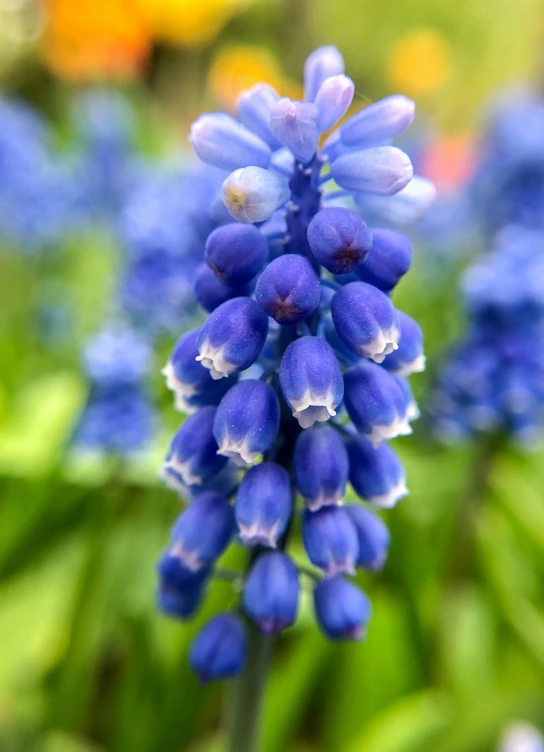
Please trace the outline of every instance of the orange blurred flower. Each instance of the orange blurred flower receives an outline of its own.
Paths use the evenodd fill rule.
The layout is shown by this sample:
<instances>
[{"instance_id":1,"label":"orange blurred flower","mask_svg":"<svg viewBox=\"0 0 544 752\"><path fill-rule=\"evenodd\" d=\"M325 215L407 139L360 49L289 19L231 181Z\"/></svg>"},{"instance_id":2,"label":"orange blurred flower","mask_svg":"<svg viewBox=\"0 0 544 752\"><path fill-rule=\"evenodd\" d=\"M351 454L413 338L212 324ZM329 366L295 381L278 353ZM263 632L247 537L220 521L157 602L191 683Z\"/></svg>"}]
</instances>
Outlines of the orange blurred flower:
<instances>
[{"instance_id":1,"label":"orange blurred flower","mask_svg":"<svg viewBox=\"0 0 544 752\"><path fill-rule=\"evenodd\" d=\"M143 66L150 49L150 38L146 24L135 0L58 0L43 0L46 13L46 25L42 43L42 50L45 60L54 71L63 76L75 79L101 77L122 78L132 76Z\"/></svg>"},{"instance_id":2,"label":"orange blurred flower","mask_svg":"<svg viewBox=\"0 0 544 752\"><path fill-rule=\"evenodd\" d=\"M427 148L422 158L420 169L421 174L430 179L440 191L446 191L461 187L468 181L473 172L475 164L475 151L473 142L469 134L450 134L443 136Z\"/></svg>"},{"instance_id":3,"label":"orange blurred flower","mask_svg":"<svg viewBox=\"0 0 544 752\"><path fill-rule=\"evenodd\" d=\"M238 96L243 91L258 83L266 83L273 87L279 94L300 100L302 93L299 85L295 84L284 77L278 62L270 52L263 48L243 45L228 47L220 51L212 64L208 78L209 89L217 102L227 110L234 110Z\"/></svg>"},{"instance_id":4,"label":"orange blurred flower","mask_svg":"<svg viewBox=\"0 0 544 752\"><path fill-rule=\"evenodd\" d=\"M447 79L452 67L452 54L451 47L447 39L440 31L430 28L419 28L409 32L398 39L392 49L386 68L386 75L393 90L399 91L412 96L422 96L431 94L441 87Z\"/></svg>"}]
</instances>

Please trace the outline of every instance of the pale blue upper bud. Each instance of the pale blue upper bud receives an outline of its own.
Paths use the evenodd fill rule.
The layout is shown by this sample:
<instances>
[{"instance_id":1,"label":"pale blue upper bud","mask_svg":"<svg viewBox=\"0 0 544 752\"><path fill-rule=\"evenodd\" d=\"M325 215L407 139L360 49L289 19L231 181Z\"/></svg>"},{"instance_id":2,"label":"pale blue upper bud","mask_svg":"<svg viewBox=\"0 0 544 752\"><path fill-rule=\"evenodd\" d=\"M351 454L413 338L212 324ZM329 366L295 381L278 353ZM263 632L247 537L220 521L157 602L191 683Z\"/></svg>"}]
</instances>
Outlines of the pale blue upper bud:
<instances>
[{"instance_id":1,"label":"pale blue upper bud","mask_svg":"<svg viewBox=\"0 0 544 752\"><path fill-rule=\"evenodd\" d=\"M247 639L243 623L239 617L230 613L223 613L216 616L205 625L196 636L190 647L189 654L189 663L202 682L206 683L210 680L230 678L238 675L242 670L245 662L247 649Z\"/></svg>"},{"instance_id":2,"label":"pale blue upper bud","mask_svg":"<svg viewBox=\"0 0 544 752\"><path fill-rule=\"evenodd\" d=\"M286 203L290 195L290 191L287 179L277 173L260 167L250 166L236 170L224 181L222 189L222 198L228 210L234 219L245 224L262 222L270 218L274 212Z\"/></svg>"},{"instance_id":3,"label":"pale blue upper bud","mask_svg":"<svg viewBox=\"0 0 544 752\"><path fill-rule=\"evenodd\" d=\"M310 561L316 566L324 570L326 576L330 578L342 573L354 574L359 552L357 533L354 524L344 508L337 506L327 506L315 512L304 510L302 532L304 545Z\"/></svg>"},{"instance_id":4,"label":"pale blue upper bud","mask_svg":"<svg viewBox=\"0 0 544 752\"><path fill-rule=\"evenodd\" d=\"M319 279L314 269L306 257L295 254L284 254L271 262L259 277L255 290L256 300L266 313L281 325L287 325L294 324L310 316L319 305L321 292L321 287Z\"/></svg>"},{"instance_id":5,"label":"pale blue upper bud","mask_svg":"<svg viewBox=\"0 0 544 752\"><path fill-rule=\"evenodd\" d=\"M382 365L389 371L399 376L406 377L413 373L425 371L425 357L423 347L423 334L421 329L417 322L405 313L398 311L397 315L400 328L400 335L398 349L386 357Z\"/></svg>"},{"instance_id":6,"label":"pale blue upper bud","mask_svg":"<svg viewBox=\"0 0 544 752\"><path fill-rule=\"evenodd\" d=\"M413 416L410 412L411 398L401 383L399 379L371 361L361 361L360 363L348 369L344 375L345 392L344 401L347 412L358 431L369 439L374 446L378 446L383 440L388 440L400 435L406 435L412 432L409 422Z\"/></svg>"},{"instance_id":7,"label":"pale blue upper bud","mask_svg":"<svg viewBox=\"0 0 544 752\"><path fill-rule=\"evenodd\" d=\"M336 47L330 45L318 47L307 57L304 67L304 95L306 100L310 102L314 101L321 86L325 80L336 75L343 74L345 69L343 57Z\"/></svg>"},{"instance_id":8,"label":"pale blue upper bud","mask_svg":"<svg viewBox=\"0 0 544 752\"><path fill-rule=\"evenodd\" d=\"M245 370L257 359L264 345L268 329L268 318L259 305L249 298L241 297L227 301L214 310L201 327L197 342L199 353L197 360L210 370L213 379L218 379Z\"/></svg>"},{"instance_id":9,"label":"pale blue upper bud","mask_svg":"<svg viewBox=\"0 0 544 752\"><path fill-rule=\"evenodd\" d=\"M370 105L350 118L340 129L340 135L342 143L351 147L370 147L388 144L407 129L414 119L415 113L415 102L401 95L393 95Z\"/></svg>"},{"instance_id":10,"label":"pale blue upper bud","mask_svg":"<svg viewBox=\"0 0 544 752\"><path fill-rule=\"evenodd\" d=\"M364 261L355 268L355 275L363 281L387 293L391 292L401 279L409 270L412 262L412 246L408 237L402 233L388 228L372 228L373 241L372 248Z\"/></svg>"},{"instance_id":11,"label":"pale blue upper bud","mask_svg":"<svg viewBox=\"0 0 544 752\"><path fill-rule=\"evenodd\" d=\"M237 114L242 123L248 128L255 133L275 150L281 146L281 142L275 137L270 128L271 110L280 98L276 91L270 86L266 84L257 84L252 87L242 92L239 97L237 103Z\"/></svg>"},{"instance_id":12,"label":"pale blue upper bud","mask_svg":"<svg viewBox=\"0 0 544 752\"><path fill-rule=\"evenodd\" d=\"M218 446L212 431L216 411L215 407L203 407L185 420L173 439L161 471L162 478L170 485L175 488L180 489L184 486L189 487L204 483L221 470L226 463L226 458L217 455Z\"/></svg>"},{"instance_id":13,"label":"pale blue upper bud","mask_svg":"<svg viewBox=\"0 0 544 752\"><path fill-rule=\"evenodd\" d=\"M359 545L359 555L356 566L371 570L378 570L382 568L387 558L390 541L390 534L384 522L374 513L359 504L349 504L345 508L356 528Z\"/></svg>"},{"instance_id":14,"label":"pale blue upper bud","mask_svg":"<svg viewBox=\"0 0 544 752\"><path fill-rule=\"evenodd\" d=\"M297 489L303 498L306 505L311 511L316 511L322 507L340 504L344 497L348 476L349 462L346 448L342 439L337 431L330 426L303 431L298 438L295 447L293 462L293 471Z\"/></svg>"},{"instance_id":15,"label":"pale blue upper bud","mask_svg":"<svg viewBox=\"0 0 544 752\"><path fill-rule=\"evenodd\" d=\"M309 428L316 422L325 421L336 414L336 409L343 397L343 385L340 367L332 347L325 340L311 336L304 336L291 343L286 349L280 365L280 385L282 393L302 428Z\"/></svg>"},{"instance_id":16,"label":"pale blue upper bud","mask_svg":"<svg viewBox=\"0 0 544 752\"><path fill-rule=\"evenodd\" d=\"M367 625L371 615L371 606L367 597L356 585L339 576L334 578L322 580L315 589L314 594L315 612L318 623L325 635L334 640L343 639L359 640L364 637Z\"/></svg>"},{"instance_id":17,"label":"pale blue upper bud","mask_svg":"<svg viewBox=\"0 0 544 752\"><path fill-rule=\"evenodd\" d=\"M372 212L386 221L399 225L408 224L418 221L424 216L433 203L436 197L436 190L432 182L425 178L415 175L407 186L393 196L386 196L355 194L355 201L362 211Z\"/></svg>"},{"instance_id":18,"label":"pale blue upper bud","mask_svg":"<svg viewBox=\"0 0 544 752\"><path fill-rule=\"evenodd\" d=\"M245 582L243 599L245 611L257 624L264 634L277 633L295 623L297 614L300 588L297 569L292 561L285 553L275 552L260 556L253 566Z\"/></svg>"},{"instance_id":19,"label":"pale blue upper bud","mask_svg":"<svg viewBox=\"0 0 544 752\"><path fill-rule=\"evenodd\" d=\"M362 436L357 436L347 442L346 446L350 460L350 481L356 493L377 508L393 508L399 500L408 494L405 473L402 463L394 451L388 444L384 443L375 448L370 441Z\"/></svg>"},{"instance_id":20,"label":"pale blue upper bud","mask_svg":"<svg viewBox=\"0 0 544 752\"><path fill-rule=\"evenodd\" d=\"M275 548L279 539L285 531L292 512L292 504L290 482L288 473L283 467L272 462L264 462L249 469L242 480L236 496L235 509L235 515L239 530L240 537L245 545L263 545L271 548Z\"/></svg>"},{"instance_id":21,"label":"pale blue upper bud","mask_svg":"<svg viewBox=\"0 0 544 752\"><path fill-rule=\"evenodd\" d=\"M254 463L257 457L271 448L274 443L279 429L280 415L279 401L275 391L267 383L247 378L232 387L223 398L217 410L213 428L213 432L219 447L218 452L222 455L229 457L239 466Z\"/></svg>"},{"instance_id":22,"label":"pale blue upper bud","mask_svg":"<svg viewBox=\"0 0 544 752\"><path fill-rule=\"evenodd\" d=\"M222 282L228 285L243 285L249 282L262 269L268 258L268 247L266 239L253 225L242 225L238 223L231 223L215 229L208 237L205 248L205 259L208 264Z\"/></svg>"},{"instance_id":23,"label":"pale blue upper bud","mask_svg":"<svg viewBox=\"0 0 544 752\"><path fill-rule=\"evenodd\" d=\"M382 146L363 150L341 155L332 162L330 175L339 186L347 190L373 193L390 196L400 191L409 183L413 176L413 168L409 157L398 148L390 146Z\"/></svg>"},{"instance_id":24,"label":"pale blue upper bud","mask_svg":"<svg viewBox=\"0 0 544 752\"><path fill-rule=\"evenodd\" d=\"M327 79L323 82L319 90L315 99L315 104L318 110L318 127L321 132L327 131L346 113L350 106L353 98L355 86L352 80L347 76L341 74Z\"/></svg>"},{"instance_id":25,"label":"pale blue upper bud","mask_svg":"<svg viewBox=\"0 0 544 752\"><path fill-rule=\"evenodd\" d=\"M344 274L352 272L356 266L366 258L372 245L372 235L369 229L359 214L346 208L338 207L330 207L321 210L314 216L308 227L307 237L314 259L333 274Z\"/></svg>"},{"instance_id":26,"label":"pale blue upper bud","mask_svg":"<svg viewBox=\"0 0 544 752\"><path fill-rule=\"evenodd\" d=\"M267 168L269 164L271 155L271 150L269 146L237 120L224 113L210 113L199 116L191 126L190 140L201 161L229 171L251 165Z\"/></svg>"},{"instance_id":27,"label":"pale blue upper bud","mask_svg":"<svg viewBox=\"0 0 544 752\"><path fill-rule=\"evenodd\" d=\"M275 136L291 151L297 160L303 163L309 162L317 151L319 136L318 121L318 111L316 106L309 102L297 102L285 97L278 101L272 110L270 127Z\"/></svg>"},{"instance_id":28,"label":"pale blue upper bud","mask_svg":"<svg viewBox=\"0 0 544 752\"><path fill-rule=\"evenodd\" d=\"M171 533L172 545L169 550L171 555L176 555L184 567L195 572L210 564L221 555L228 545L235 532L235 523L233 510L227 499L220 494L213 491L205 491L194 498L179 517L174 526Z\"/></svg>"},{"instance_id":29,"label":"pale blue upper bud","mask_svg":"<svg viewBox=\"0 0 544 752\"><path fill-rule=\"evenodd\" d=\"M361 282L352 282L344 286L334 295L331 305L332 316L339 338L360 357L370 358L379 364L397 348L400 335L400 327L395 309L389 297L372 285Z\"/></svg>"}]
</instances>

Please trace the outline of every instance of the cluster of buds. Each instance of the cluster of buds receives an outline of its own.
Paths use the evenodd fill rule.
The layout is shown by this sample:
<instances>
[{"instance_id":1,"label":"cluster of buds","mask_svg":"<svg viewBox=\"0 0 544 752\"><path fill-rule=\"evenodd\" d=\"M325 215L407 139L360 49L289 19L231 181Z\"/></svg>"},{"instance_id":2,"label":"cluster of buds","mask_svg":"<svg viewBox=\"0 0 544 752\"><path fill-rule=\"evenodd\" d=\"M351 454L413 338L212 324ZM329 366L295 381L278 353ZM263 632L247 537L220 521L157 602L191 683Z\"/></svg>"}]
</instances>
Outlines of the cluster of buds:
<instances>
[{"instance_id":1,"label":"cluster of buds","mask_svg":"<svg viewBox=\"0 0 544 752\"><path fill-rule=\"evenodd\" d=\"M259 85L240 95L237 120L225 114L204 114L193 125L190 140L202 161L229 172L222 186L222 198L230 214L207 238L204 263L196 275L195 294L209 315L202 327L182 335L164 371L179 410L191 413L175 435L162 470L163 479L192 498L172 530L171 544L159 562L159 605L169 615L187 619L198 609L217 561L234 537L251 550L248 570L243 576L240 610L265 633L276 633L296 622L301 575L310 571L317 622L330 639L361 638L370 616L370 601L351 579L358 567L378 570L388 557L389 533L379 515L359 503L343 504L348 482L372 508L392 507L407 492L402 464L387 441L411 432L410 423L418 414L406 377L424 368L421 331L416 322L395 308L389 296L411 265L411 243L400 231L385 227L368 227L361 216L367 208L374 216L393 201L406 218L417 219L431 202L435 191L426 180L414 177L409 157L390 143L413 122L414 103L402 96L392 96L353 115L320 146L321 136L346 114L354 93L354 83L344 74L343 58L334 47L321 47L305 63L305 102L281 98L269 86ZM197 636L191 650L190 663L203 679L233 676L243 668L246 636L241 612L217 615ZM303 544L311 566L300 567L289 555L292 521L300 503Z\"/></svg>"}]
</instances>

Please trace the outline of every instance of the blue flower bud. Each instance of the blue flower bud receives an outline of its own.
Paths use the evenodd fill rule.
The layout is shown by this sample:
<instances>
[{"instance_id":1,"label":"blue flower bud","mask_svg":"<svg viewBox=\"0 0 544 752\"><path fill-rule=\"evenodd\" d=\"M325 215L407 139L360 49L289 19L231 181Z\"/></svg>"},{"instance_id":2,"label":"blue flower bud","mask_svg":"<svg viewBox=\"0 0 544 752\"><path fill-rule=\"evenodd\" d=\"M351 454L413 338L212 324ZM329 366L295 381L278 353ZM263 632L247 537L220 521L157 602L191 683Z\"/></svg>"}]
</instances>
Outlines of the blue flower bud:
<instances>
[{"instance_id":1,"label":"blue flower bud","mask_svg":"<svg viewBox=\"0 0 544 752\"><path fill-rule=\"evenodd\" d=\"M230 171L243 167L252 165L267 168L270 161L271 151L269 146L256 135L235 119L225 113L208 113L198 117L191 126L190 140L196 152L202 161L208 164Z\"/></svg>"},{"instance_id":2,"label":"blue flower bud","mask_svg":"<svg viewBox=\"0 0 544 752\"><path fill-rule=\"evenodd\" d=\"M317 122L318 114L317 106L309 102L299 102L293 101L284 96L272 109L270 126L273 133L293 154L297 160L303 163L309 162L317 151L319 136L319 131Z\"/></svg>"},{"instance_id":3,"label":"blue flower bud","mask_svg":"<svg viewBox=\"0 0 544 752\"><path fill-rule=\"evenodd\" d=\"M235 532L235 522L233 510L228 500L223 496L213 491L205 491L194 498L182 513L176 522L172 530L171 536L173 543L170 549L170 553L177 556L183 566L188 569L197 572L214 561L221 555L228 545Z\"/></svg>"},{"instance_id":4,"label":"blue flower bud","mask_svg":"<svg viewBox=\"0 0 544 752\"><path fill-rule=\"evenodd\" d=\"M370 252L365 260L355 268L355 273L359 279L372 285L387 293L391 291L410 268L412 261L412 245L406 235L397 231L385 228L372 228L373 242Z\"/></svg>"},{"instance_id":5,"label":"blue flower bud","mask_svg":"<svg viewBox=\"0 0 544 752\"><path fill-rule=\"evenodd\" d=\"M345 389L344 402L348 414L358 431L369 439L374 446L378 446L383 440L388 440L400 435L409 435L412 431L409 422L408 408L410 403L405 391L397 378L379 366L369 361L363 361L345 371L344 378Z\"/></svg>"},{"instance_id":6,"label":"blue flower bud","mask_svg":"<svg viewBox=\"0 0 544 752\"><path fill-rule=\"evenodd\" d=\"M189 652L189 664L203 683L213 679L222 679L237 676L242 670L246 659L247 641L245 630L241 620L233 614L223 613L216 616L203 627L192 642Z\"/></svg>"},{"instance_id":7,"label":"blue flower bud","mask_svg":"<svg viewBox=\"0 0 544 752\"><path fill-rule=\"evenodd\" d=\"M327 131L346 113L350 106L353 98L355 86L352 80L346 76L341 74L326 79L321 85L315 99L315 104L318 110L318 127L321 132Z\"/></svg>"},{"instance_id":8,"label":"blue flower bud","mask_svg":"<svg viewBox=\"0 0 544 752\"><path fill-rule=\"evenodd\" d=\"M312 511L316 511L322 507L341 504L347 484L349 464L347 452L343 441L337 431L330 427L323 427L302 432L296 441L293 464L293 469L296 486L299 493L303 496L306 506Z\"/></svg>"},{"instance_id":9,"label":"blue flower bud","mask_svg":"<svg viewBox=\"0 0 544 752\"><path fill-rule=\"evenodd\" d=\"M332 506L327 506L313 513L307 509L303 512L303 521L302 532L304 545L310 561L316 566L321 568L329 578L341 573L354 574L359 552L356 528L344 507Z\"/></svg>"},{"instance_id":10,"label":"blue flower bud","mask_svg":"<svg viewBox=\"0 0 544 752\"><path fill-rule=\"evenodd\" d=\"M252 87L242 92L237 101L237 113L239 118L243 124L257 135L274 149L278 149L282 144L274 135L270 129L270 119L272 107L276 104L280 97L272 87L266 84L257 84Z\"/></svg>"},{"instance_id":11,"label":"blue flower bud","mask_svg":"<svg viewBox=\"0 0 544 752\"><path fill-rule=\"evenodd\" d=\"M415 114L415 102L401 95L392 95L370 105L350 118L340 129L340 135L342 143L351 147L373 147L387 144L405 131L413 121Z\"/></svg>"},{"instance_id":12,"label":"blue flower bud","mask_svg":"<svg viewBox=\"0 0 544 752\"><path fill-rule=\"evenodd\" d=\"M410 181L413 175L413 168L408 156L398 148L390 146L384 146L361 150L341 155L332 162L330 175L339 186L347 190L373 193L390 196L402 190Z\"/></svg>"},{"instance_id":13,"label":"blue flower bud","mask_svg":"<svg viewBox=\"0 0 544 752\"><path fill-rule=\"evenodd\" d=\"M372 245L372 234L358 213L339 207L331 207L320 210L313 218L308 227L307 236L310 247L315 260L333 274L343 274L352 272L357 265L365 259Z\"/></svg>"},{"instance_id":14,"label":"blue flower bud","mask_svg":"<svg viewBox=\"0 0 544 752\"><path fill-rule=\"evenodd\" d=\"M246 612L256 623L264 634L278 633L290 626L296 621L300 589L297 570L291 559L285 553L276 552L263 555L254 563L245 583L243 598L244 608Z\"/></svg>"},{"instance_id":15,"label":"blue flower bud","mask_svg":"<svg viewBox=\"0 0 544 752\"><path fill-rule=\"evenodd\" d=\"M268 253L268 247L266 239L262 233L254 226L231 223L215 229L208 237L205 248L205 256L206 262L224 284L234 286L243 285L249 282L262 268L267 261Z\"/></svg>"},{"instance_id":16,"label":"blue flower bud","mask_svg":"<svg viewBox=\"0 0 544 752\"><path fill-rule=\"evenodd\" d=\"M175 552L168 551L162 556L158 564L159 586L157 594L157 605L166 615L176 618L185 619L193 615L200 605L203 596L205 585L211 569L205 567L196 572L189 569L184 566Z\"/></svg>"},{"instance_id":17,"label":"blue flower bud","mask_svg":"<svg viewBox=\"0 0 544 752\"><path fill-rule=\"evenodd\" d=\"M318 276L307 258L296 254L285 254L272 261L266 268L258 279L255 291L256 300L265 312L281 325L294 324L309 317L319 305L321 293L321 286Z\"/></svg>"},{"instance_id":18,"label":"blue flower bud","mask_svg":"<svg viewBox=\"0 0 544 752\"><path fill-rule=\"evenodd\" d=\"M261 381L247 379L233 386L223 398L217 410L213 431L219 447L219 454L232 458L235 463L242 466L246 463L252 464L258 456L271 448L276 438L279 429L280 411L279 401L275 392L270 386Z\"/></svg>"},{"instance_id":19,"label":"blue flower bud","mask_svg":"<svg viewBox=\"0 0 544 752\"><path fill-rule=\"evenodd\" d=\"M241 223L247 224L266 221L272 214L286 203L290 196L290 189L286 178L274 172L255 166L249 166L234 171L223 183L222 192L222 198L232 217Z\"/></svg>"},{"instance_id":20,"label":"blue flower bud","mask_svg":"<svg viewBox=\"0 0 544 752\"><path fill-rule=\"evenodd\" d=\"M197 328L183 335L178 341L169 360L162 372L166 378L167 387L175 393L175 407L182 412L190 413L201 407L211 405L217 405L228 389L235 383L236 375L224 380L214 381L211 376L210 371L202 366L196 359L198 355L197 341L199 333Z\"/></svg>"},{"instance_id":21,"label":"blue flower bud","mask_svg":"<svg viewBox=\"0 0 544 752\"><path fill-rule=\"evenodd\" d=\"M393 196L382 196L367 194L356 194L354 198L356 203L363 213L368 212L379 217L387 222L400 225L416 222L424 216L433 203L436 197L436 189L432 183L425 178L415 175L407 186Z\"/></svg>"},{"instance_id":22,"label":"blue flower bud","mask_svg":"<svg viewBox=\"0 0 544 752\"><path fill-rule=\"evenodd\" d=\"M333 320L340 339L360 357L373 359L377 363L382 363L386 356L397 348L400 334L400 329L395 309L389 298L377 288L363 282L353 282L346 285L334 295L331 306Z\"/></svg>"},{"instance_id":23,"label":"blue flower bud","mask_svg":"<svg viewBox=\"0 0 544 752\"><path fill-rule=\"evenodd\" d=\"M292 503L289 476L284 468L272 462L265 462L249 469L240 484L236 498L234 510L241 540L246 545L252 546L257 544L275 548L279 539L286 530L292 511Z\"/></svg>"},{"instance_id":24,"label":"blue flower bud","mask_svg":"<svg viewBox=\"0 0 544 752\"><path fill-rule=\"evenodd\" d=\"M403 312L398 311L397 315L400 328L400 336L398 349L386 357L382 364L384 368L390 372L394 373L399 376L405 377L417 372L421 372L425 370L425 357L423 347L423 334L420 327L415 320Z\"/></svg>"},{"instance_id":25,"label":"blue flower bud","mask_svg":"<svg viewBox=\"0 0 544 752\"><path fill-rule=\"evenodd\" d=\"M336 47L329 45L317 48L307 57L304 67L304 96L306 100L312 102L314 101L321 86L326 79L344 73L344 61L342 56Z\"/></svg>"},{"instance_id":26,"label":"blue flower bud","mask_svg":"<svg viewBox=\"0 0 544 752\"><path fill-rule=\"evenodd\" d=\"M359 504L349 504L345 508L356 528L359 546L359 555L356 566L375 571L382 568L387 558L390 541L390 534L384 522L374 513Z\"/></svg>"},{"instance_id":27,"label":"blue flower bud","mask_svg":"<svg viewBox=\"0 0 544 752\"><path fill-rule=\"evenodd\" d=\"M245 296L249 294L250 286L246 285L233 287L222 283L208 265L203 263L198 268L196 272L194 286L194 291L196 299L203 308L210 313L223 303L233 298Z\"/></svg>"},{"instance_id":28,"label":"blue flower bud","mask_svg":"<svg viewBox=\"0 0 544 752\"><path fill-rule=\"evenodd\" d=\"M350 464L349 480L358 496L367 501L377 508L393 508L399 500L408 494L404 469L400 460L392 448L384 442L376 448L365 437L359 436L347 442L346 447L348 452Z\"/></svg>"},{"instance_id":29,"label":"blue flower bud","mask_svg":"<svg viewBox=\"0 0 544 752\"><path fill-rule=\"evenodd\" d=\"M187 486L197 485L207 481L220 470L226 463L226 458L217 455L218 446L215 440L212 430L216 411L215 407L203 407L194 414L188 417L173 438L170 448L161 471L162 478L173 487L178 489Z\"/></svg>"},{"instance_id":30,"label":"blue flower bud","mask_svg":"<svg viewBox=\"0 0 544 752\"><path fill-rule=\"evenodd\" d=\"M197 341L199 353L197 359L204 367L209 369L213 379L219 379L248 368L258 357L264 345L268 329L268 318L256 302L246 297L238 297L225 302L212 312L201 328Z\"/></svg>"},{"instance_id":31,"label":"blue flower bud","mask_svg":"<svg viewBox=\"0 0 544 752\"><path fill-rule=\"evenodd\" d=\"M364 637L367 625L371 615L371 606L367 597L357 586L341 577L322 580L314 590L314 599L316 618L320 627L327 637L334 640L343 639L359 640Z\"/></svg>"},{"instance_id":32,"label":"blue flower bud","mask_svg":"<svg viewBox=\"0 0 544 752\"><path fill-rule=\"evenodd\" d=\"M316 422L323 422L336 414L336 409L343 397L343 385L341 371L333 350L327 342L317 337L305 336L291 343L287 348L283 356L280 367L280 385L283 396L293 411L293 415L298 421L302 428L309 428Z\"/></svg>"}]
</instances>

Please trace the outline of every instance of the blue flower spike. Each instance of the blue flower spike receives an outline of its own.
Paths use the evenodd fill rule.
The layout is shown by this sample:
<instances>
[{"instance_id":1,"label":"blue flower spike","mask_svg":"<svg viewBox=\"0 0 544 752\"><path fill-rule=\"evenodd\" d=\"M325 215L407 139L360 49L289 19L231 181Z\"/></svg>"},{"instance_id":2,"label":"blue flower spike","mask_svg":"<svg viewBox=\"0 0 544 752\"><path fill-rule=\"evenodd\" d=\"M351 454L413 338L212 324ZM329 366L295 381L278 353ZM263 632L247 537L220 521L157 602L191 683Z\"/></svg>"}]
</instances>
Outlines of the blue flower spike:
<instances>
[{"instance_id":1,"label":"blue flower spike","mask_svg":"<svg viewBox=\"0 0 544 752\"><path fill-rule=\"evenodd\" d=\"M403 466L388 441L409 432L418 410L406 377L424 368L422 336L416 321L396 310L390 295L411 266L412 244L400 230L372 226L373 217L418 218L431 201L433 190L427 180L414 175L410 158L392 142L408 128L414 117L414 102L400 95L391 96L349 116L355 90L338 49L324 45L310 54L304 66L304 102L283 97L263 83L239 95L236 118L221 113L201 115L192 127L191 139L199 157L220 175L224 212L207 203L202 258L206 262L195 274L195 296L209 315L200 328L181 337L164 371L179 407L192 412L175 440L165 468L166 476L194 494L218 494L223 500L222 511L197 543L190 525L178 550L169 549L168 575L159 572L159 602L164 611L182 619L197 609L215 572L216 560L227 544L227 517L234 519L236 541L248 551L248 566L233 576L239 600L236 608L256 625L247 624L249 632L278 633L296 622L301 578L312 580L316 620L325 635L334 640L363 638L372 611L367 597L348 579L359 567L373 571L385 564L390 536L382 520L361 504L344 504L348 481L364 502L377 509L391 508L408 492ZM221 614L196 639L191 664L204 679L229 677L243 669L246 638L239 615ZM311 568L294 558L299 512L304 549Z\"/></svg>"}]
</instances>

